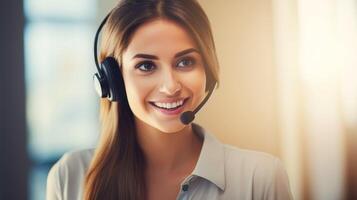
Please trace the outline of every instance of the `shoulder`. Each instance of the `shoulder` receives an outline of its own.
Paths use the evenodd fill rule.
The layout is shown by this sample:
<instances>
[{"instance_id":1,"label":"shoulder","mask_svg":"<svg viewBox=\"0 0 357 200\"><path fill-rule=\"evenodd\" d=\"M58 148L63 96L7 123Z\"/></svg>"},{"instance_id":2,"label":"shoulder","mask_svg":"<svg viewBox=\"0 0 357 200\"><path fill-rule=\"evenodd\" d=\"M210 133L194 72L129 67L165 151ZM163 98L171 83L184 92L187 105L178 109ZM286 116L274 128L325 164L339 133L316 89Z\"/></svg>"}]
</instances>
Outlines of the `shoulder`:
<instances>
[{"instance_id":1,"label":"shoulder","mask_svg":"<svg viewBox=\"0 0 357 200\"><path fill-rule=\"evenodd\" d=\"M58 174L59 172L62 178L64 176L62 175L67 175L71 173L79 172L87 169L89 165L93 155L94 151L93 149L84 149L86 150L71 151L64 154L55 164L51 169L50 172L51 174L51 171L57 171Z\"/></svg>"},{"instance_id":2,"label":"shoulder","mask_svg":"<svg viewBox=\"0 0 357 200\"><path fill-rule=\"evenodd\" d=\"M47 181L47 199L62 199L63 195L67 196L71 196L75 195L81 191L81 187L87 170L93 155L95 149L84 149L86 150L73 151L65 153L51 168L48 174ZM64 194L64 191L70 192L74 192L74 194Z\"/></svg>"},{"instance_id":3,"label":"shoulder","mask_svg":"<svg viewBox=\"0 0 357 200\"><path fill-rule=\"evenodd\" d=\"M76 168L81 167L87 167L91 160L94 152L94 149L85 149L83 150L71 151L66 153L62 156L58 162L59 166L60 165L66 166L71 168L71 167L75 166Z\"/></svg>"},{"instance_id":4,"label":"shoulder","mask_svg":"<svg viewBox=\"0 0 357 200\"><path fill-rule=\"evenodd\" d=\"M235 168L237 167L242 168L246 170L253 171L258 171L256 170L262 171L262 170L267 172L265 173L268 173L272 171L280 161L278 158L270 154L263 152L244 149L242 149L226 144L224 144L226 163L228 168L229 167Z\"/></svg>"},{"instance_id":5,"label":"shoulder","mask_svg":"<svg viewBox=\"0 0 357 200\"><path fill-rule=\"evenodd\" d=\"M283 165L279 158L270 154L262 152L250 150L242 149L230 145L224 144L225 154L225 161L226 179L227 183L230 183L233 188L244 185L245 191L252 191L251 195L257 199L265 197L268 199L292 199L288 178L287 174Z\"/></svg>"},{"instance_id":6,"label":"shoulder","mask_svg":"<svg viewBox=\"0 0 357 200\"><path fill-rule=\"evenodd\" d=\"M226 144L224 145L225 153L225 165L226 165L225 169L227 173L238 174L239 178L247 180L253 180L256 182L261 183L271 181L275 173L280 170L283 170L280 160L276 157L270 154L262 152L250 150L242 149ZM235 176L227 176L232 178Z\"/></svg>"}]
</instances>

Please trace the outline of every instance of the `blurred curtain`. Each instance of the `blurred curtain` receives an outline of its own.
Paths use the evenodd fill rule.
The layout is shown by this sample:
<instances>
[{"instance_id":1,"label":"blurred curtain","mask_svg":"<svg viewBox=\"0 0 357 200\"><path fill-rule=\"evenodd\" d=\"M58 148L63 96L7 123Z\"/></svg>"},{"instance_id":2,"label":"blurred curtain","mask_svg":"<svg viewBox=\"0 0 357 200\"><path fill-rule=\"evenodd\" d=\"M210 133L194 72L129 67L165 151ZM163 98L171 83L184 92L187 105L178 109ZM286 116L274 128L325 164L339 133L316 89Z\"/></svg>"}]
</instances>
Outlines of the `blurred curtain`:
<instances>
[{"instance_id":1,"label":"blurred curtain","mask_svg":"<svg viewBox=\"0 0 357 200\"><path fill-rule=\"evenodd\" d=\"M356 192L351 188L356 188L356 161L352 155L356 152L357 136L357 80L353 77L357 75L357 1L353 0L273 0L275 53L276 57L279 118L279 126L282 137L282 155L287 167L294 195L296 199L334 200L339 199L356 199Z\"/></svg>"}]
</instances>

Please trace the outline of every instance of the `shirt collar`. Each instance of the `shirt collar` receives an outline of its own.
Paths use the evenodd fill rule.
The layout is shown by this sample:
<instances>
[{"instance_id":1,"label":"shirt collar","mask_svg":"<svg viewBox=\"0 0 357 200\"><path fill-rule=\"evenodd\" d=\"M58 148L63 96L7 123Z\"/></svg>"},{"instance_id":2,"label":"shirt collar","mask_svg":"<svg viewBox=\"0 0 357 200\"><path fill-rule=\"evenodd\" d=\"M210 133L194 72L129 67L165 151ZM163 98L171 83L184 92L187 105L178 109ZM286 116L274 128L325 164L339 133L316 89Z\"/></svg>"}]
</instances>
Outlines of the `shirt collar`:
<instances>
[{"instance_id":1,"label":"shirt collar","mask_svg":"<svg viewBox=\"0 0 357 200\"><path fill-rule=\"evenodd\" d=\"M211 134L207 132L204 128L199 125L195 123L192 123L192 128L194 133L198 134L203 139L203 143L199 158L195 167L192 174L199 176L213 183L217 186L224 191L225 187L225 164L224 145Z\"/></svg>"}]
</instances>

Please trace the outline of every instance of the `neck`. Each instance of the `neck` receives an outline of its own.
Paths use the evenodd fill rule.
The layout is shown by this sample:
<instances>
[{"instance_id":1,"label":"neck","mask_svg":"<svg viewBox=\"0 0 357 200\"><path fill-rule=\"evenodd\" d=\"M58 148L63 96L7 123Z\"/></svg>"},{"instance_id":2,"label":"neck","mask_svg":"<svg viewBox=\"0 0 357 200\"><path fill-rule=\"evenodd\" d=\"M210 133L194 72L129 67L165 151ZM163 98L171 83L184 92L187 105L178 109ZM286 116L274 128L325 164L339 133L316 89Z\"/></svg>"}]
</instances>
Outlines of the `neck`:
<instances>
[{"instance_id":1,"label":"neck","mask_svg":"<svg viewBox=\"0 0 357 200\"><path fill-rule=\"evenodd\" d=\"M186 126L178 132L172 133L165 133L139 120L138 119L136 124L137 130L137 134L138 142L144 154L146 162L146 170L153 171L167 172L180 171L189 169L193 169L198 159L202 145L201 139L193 132L191 124Z\"/></svg>"}]
</instances>

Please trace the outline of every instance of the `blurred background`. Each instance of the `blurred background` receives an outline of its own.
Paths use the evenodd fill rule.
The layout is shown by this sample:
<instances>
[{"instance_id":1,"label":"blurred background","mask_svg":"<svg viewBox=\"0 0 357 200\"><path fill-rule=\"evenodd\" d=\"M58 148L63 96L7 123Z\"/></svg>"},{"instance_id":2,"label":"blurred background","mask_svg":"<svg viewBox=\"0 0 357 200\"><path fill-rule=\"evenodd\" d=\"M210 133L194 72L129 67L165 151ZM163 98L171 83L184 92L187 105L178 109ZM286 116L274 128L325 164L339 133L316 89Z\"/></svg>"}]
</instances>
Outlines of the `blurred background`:
<instances>
[{"instance_id":1,"label":"blurred background","mask_svg":"<svg viewBox=\"0 0 357 200\"><path fill-rule=\"evenodd\" d=\"M348 200L357 199L357 116L357 31L357 0L231 0L219 1L199 0L211 22L221 69L221 84L197 118L196 122L204 126L222 141L239 147L271 153L282 160L289 175L292 192L296 200ZM92 78L95 68L92 54L94 34L100 22L118 0L25 0L21 1L2 0L0 4L0 40L0 196L0 200L45 200L46 179L49 168L67 151L95 147L99 135L98 108L99 100L94 92Z\"/></svg>"}]
</instances>

